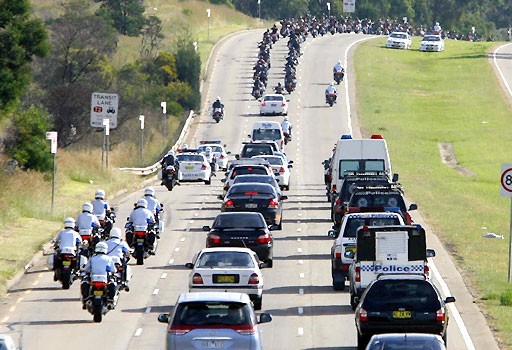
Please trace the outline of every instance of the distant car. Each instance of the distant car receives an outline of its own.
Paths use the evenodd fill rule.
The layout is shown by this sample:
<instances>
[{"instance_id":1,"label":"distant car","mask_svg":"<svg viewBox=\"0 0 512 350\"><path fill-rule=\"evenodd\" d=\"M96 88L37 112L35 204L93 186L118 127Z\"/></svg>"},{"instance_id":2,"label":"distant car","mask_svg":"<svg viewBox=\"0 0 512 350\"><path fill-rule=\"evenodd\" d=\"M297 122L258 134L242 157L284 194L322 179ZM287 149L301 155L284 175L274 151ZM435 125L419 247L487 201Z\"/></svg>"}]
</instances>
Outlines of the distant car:
<instances>
[{"instance_id":1,"label":"distant car","mask_svg":"<svg viewBox=\"0 0 512 350\"><path fill-rule=\"evenodd\" d=\"M226 193L233 184L235 178L241 175L245 175L249 174L254 175L273 175L272 169L264 165L237 165L229 171L225 180L221 180L224 182L224 190Z\"/></svg>"},{"instance_id":2,"label":"distant car","mask_svg":"<svg viewBox=\"0 0 512 350\"><path fill-rule=\"evenodd\" d=\"M258 324L271 322L272 318L270 314L263 313L257 318L248 295L242 293L220 292L206 292L202 293L184 293L180 294L172 312L168 314L161 314L157 317L159 322L168 324L166 331L166 350L237 349L258 350L262 349L261 333Z\"/></svg>"},{"instance_id":3,"label":"distant car","mask_svg":"<svg viewBox=\"0 0 512 350\"><path fill-rule=\"evenodd\" d=\"M260 142L256 143L246 143L244 144L240 153L239 158L250 158L257 155L272 155L279 150L275 144L276 143L265 143Z\"/></svg>"},{"instance_id":4,"label":"distant car","mask_svg":"<svg viewBox=\"0 0 512 350\"><path fill-rule=\"evenodd\" d=\"M247 248L223 247L217 248L207 248L203 249L195 255L192 263L187 263L186 267L192 269L189 278L189 292L221 291L226 292L236 292L248 294L253 303L256 310L261 310L263 289L264 283L260 267L265 267L266 265L260 262L255 252Z\"/></svg>"},{"instance_id":5,"label":"distant car","mask_svg":"<svg viewBox=\"0 0 512 350\"><path fill-rule=\"evenodd\" d=\"M273 266L273 236L262 214L255 212L232 212L230 213L222 213L218 214L213 223L212 227L208 226L203 226L203 230L208 232L206 239L206 247L245 247L254 251L260 260L266 263L268 268Z\"/></svg>"},{"instance_id":6,"label":"distant car","mask_svg":"<svg viewBox=\"0 0 512 350\"><path fill-rule=\"evenodd\" d=\"M0 350L17 350L17 348L13 339L9 335L5 334L0 334Z\"/></svg>"},{"instance_id":7,"label":"distant car","mask_svg":"<svg viewBox=\"0 0 512 350\"><path fill-rule=\"evenodd\" d=\"M288 104L285 97L280 94L267 94L262 98L260 108L260 116L269 115L288 115Z\"/></svg>"},{"instance_id":8,"label":"distant car","mask_svg":"<svg viewBox=\"0 0 512 350\"><path fill-rule=\"evenodd\" d=\"M420 44L420 51L429 52L439 52L444 51L445 47L445 44L443 38L439 35L425 35L422 40Z\"/></svg>"},{"instance_id":9,"label":"distant car","mask_svg":"<svg viewBox=\"0 0 512 350\"><path fill-rule=\"evenodd\" d=\"M443 340L439 335L420 333L391 333L389 334L380 334L372 336L365 350L378 350L387 349L394 350L406 349L411 350L418 349L441 350L447 350Z\"/></svg>"},{"instance_id":10,"label":"distant car","mask_svg":"<svg viewBox=\"0 0 512 350\"><path fill-rule=\"evenodd\" d=\"M240 183L230 187L228 191L224 197L220 196L218 198L223 200L221 207L221 212L257 212L262 214L267 224L268 225L277 226L278 231L282 229L282 223L283 201L287 199L287 196L279 196L272 185L260 183Z\"/></svg>"},{"instance_id":11,"label":"distant car","mask_svg":"<svg viewBox=\"0 0 512 350\"><path fill-rule=\"evenodd\" d=\"M289 168L293 168L293 165L287 163L281 156L277 155L263 155L261 156L256 156L253 158L262 158L268 161L272 167L275 176L281 188L285 190L289 190L290 186L290 180L291 174Z\"/></svg>"},{"instance_id":12,"label":"distant car","mask_svg":"<svg viewBox=\"0 0 512 350\"><path fill-rule=\"evenodd\" d=\"M225 146L220 143L220 141L200 141L201 145L197 148L199 152L205 152L207 146L212 147L212 151L216 159L217 164L220 169L227 170L228 159L228 155L231 152L226 152Z\"/></svg>"},{"instance_id":13,"label":"distant car","mask_svg":"<svg viewBox=\"0 0 512 350\"><path fill-rule=\"evenodd\" d=\"M281 189L274 175L239 175L234 178L233 184L242 183L267 183L273 186L277 193L281 196L282 194Z\"/></svg>"},{"instance_id":14,"label":"distant car","mask_svg":"<svg viewBox=\"0 0 512 350\"><path fill-rule=\"evenodd\" d=\"M402 32L392 32L387 39L386 44L387 48L408 49L411 47L412 42L411 37L408 33Z\"/></svg>"},{"instance_id":15,"label":"distant car","mask_svg":"<svg viewBox=\"0 0 512 350\"><path fill-rule=\"evenodd\" d=\"M440 293L433 283L425 275L396 275L388 274L382 276L370 283L363 295L355 311L355 320L358 337L358 349L364 349L373 334L404 332L428 333L440 335L446 344L448 320L448 311L445 304L455 302L455 298L450 296L443 299Z\"/></svg>"},{"instance_id":16,"label":"distant car","mask_svg":"<svg viewBox=\"0 0 512 350\"><path fill-rule=\"evenodd\" d=\"M206 158L205 155L198 152L187 150L186 152L178 153L176 157L178 164L179 162L178 179L179 182L185 182L204 181L205 184L209 185L211 184L212 170L210 164Z\"/></svg>"}]
</instances>

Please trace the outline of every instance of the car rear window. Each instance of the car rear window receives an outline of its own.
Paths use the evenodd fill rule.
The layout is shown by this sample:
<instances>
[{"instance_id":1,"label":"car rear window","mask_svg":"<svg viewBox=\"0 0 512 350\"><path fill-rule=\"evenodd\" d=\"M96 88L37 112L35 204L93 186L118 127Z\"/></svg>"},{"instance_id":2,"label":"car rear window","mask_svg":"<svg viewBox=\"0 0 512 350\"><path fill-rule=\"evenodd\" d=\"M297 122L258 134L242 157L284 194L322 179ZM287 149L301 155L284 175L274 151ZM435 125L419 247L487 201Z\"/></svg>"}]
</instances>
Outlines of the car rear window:
<instances>
[{"instance_id":1,"label":"car rear window","mask_svg":"<svg viewBox=\"0 0 512 350\"><path fill-rule=\"evenodd\" d=\"M373 311L385 311L396 310L403 308L416 311L416 312L438 310L440 305L437 294L433 287L427 282L423 280L380 280L373 284L369 289L364 298L363 308Z\"/></svg>"},{"instance_id":2,"label":"car rear window","mask_svg":"<svg viewBox=\"0 0 512 350\"><path fill-rule=\"evenodd\" d=\"M252 139L257 141L262 140L278 140L282 138L281 131L282 130L276 129L257 129L253 131Z\"/></svg>"},{"instance_id":3,"label":"car rear window","mask_svg":"<svg viewBox=\"0 0 512 350\"><path fill-rule=\"evenodd\" d=\"M284 99L284 97L282 96L265 96L264 99L264 101L283 101Z\"/></svg>"},{"instance_id":4,"label":"car rear window","mask_svg":"<svg viewBox=\"0 0 512 350\"><path fill-rule=\"evenodd\" d=\"M218 146L210 145L206 146L201 146L197 148L198 150L202 152L206 151L206 147L210 147L212 148L212 152L222 152L222 147Z\"/></svg>"},{"instance_id":5,"label":"car rear window","mask_svg":"<svg viewBox=\"0 0 512 350\"><path fill-rule=\"evenodd\" d=\"M270 195L274 196L275 192L274 188L268 184L247 183L245 184L240 184L234 185L228 190L227 197L234 195Z\"/></svg>"},{"instance_id":6,"label":"car rear window","mask_svg":"<svg viewBox=\"0 0 512 350\"><path fill-rule=\"evenodd\" d=\"M397 337L396 339L392 339L388 338L382 340L380 339L375 341L372 345L371 349L388 350L442 350L447 348L441 345L436 339L428 338L430 339L421 339L409 337Z\"/></svg>"},{"instance_id":7,"label":"car rear window","mask_svg":"<svg viewBox=\"0 0 512 350\"><path fill-rule=\"evenodd\" d=\"M343 160L343 159L339 161L339 179L343 179L347 173L351 173L374 172L385 172L385 164L383 159L363 159Z\"/></svg>"},{"instance_id":8,"label":"car rear window","mask_svg":"<svg viewBox=\"0 0 512 350\"><path fill-rule=\"evenodd\" d=\"M178 154L177 159L179 162L186 161L203 162L204 159L203 156L199 155L190 155L184 154L186 155L179 155Z\"/></svg>"},{"instance_id":9,"label":"car rear window","mask_svg":"<svg viewBox=\"0 0 512 350\"><path fill-rule=\"evenodd\" d=\"M423 41L440 41L440 37L436 36L425 36L423 39Z\"/></svg>"},{"instance_id":10,"label":"car rear window","mask_svg":"<svg viewBox=\"0 0 512 350\"><path fill-rule=\"evenodd\" d=\"M224 325L229 326L242 326L244 325L251 326L255 324L255 320L251 313L248 305L243 303L233 302L187 302L178 304L178 306L171 326L195 326L199 327L204 326L220 326Z\"/></svg>"},{"instance_id":11,"label":"car rear window","mask_svg":"<svg viewBox=\"0 0 512 350\"><path fill-rule=\"evenodd\" d=\"M400 220L396 217L392 217L388 218L348 218L347 220L346 227L343 234L343 238L356 238L357 229L361 226L383 226L396 225L400 225Z\"/></svg>"},{"instance_id":12,"label":"car rear window","mask_svg":"<svg viewBox=\"0 0 512 350\"><path fill-rule=\"evenodd\" d=\"M268 175L268 171L264 167L258 166L245 166L241 167L238 167L233 170L231 174L231 179L234 179L236 176L241 175L251 174L264 175Z\"/></svg>"},{"instance_id":13,"label":"car rear window","mask_svg":"<svg viewBox=\"0 0 512 350\"><path fill-rule=\"evenodd\" d=\"M230 267L240 267L251 268L255 267L253 261L248 253L242 252L222 252L219 251L215 252L206 252L201 255L196 266L200 268L209 267L219 267L223 268Z\"/></svg>"},{"instance_id":14,"label":"car rear window","mask_svg":"<svg viewBox=\"0 0 512 350\"><path fill-rule=\"evenodd\" d=\"M405 203L402 196L398 194L394 193L389 193L381 192L379 193L371 194L367 194L361 195L356 193L352 195L349 202L349 206L360 207L398 207L403 212L407 211Z\"/></svg>"},{"instance_id":15,"label":"car rear window","mask_svg":"<svg viewBox=\"0 0 512 350\"><path fill-rule=\"evenodd\" d=\"M226 214L218 215L215 220L213 224L213 228L217 229L238 228L248 228L261 229L266 227L266 224L262 216L254 213L244 213L246 214L238 213L233 213L231 214Z\"/></svg>"},{"instance_id":16,"label":"car rear window","mask_svg":"<svg viewBox=\"0 0 512 350\"><path fill-rule=\"evenodd\" d=\"M283 165L283 159L280 157L262 157L262 158L267 160L271 165Z\"/></svg>"}]
</instances>

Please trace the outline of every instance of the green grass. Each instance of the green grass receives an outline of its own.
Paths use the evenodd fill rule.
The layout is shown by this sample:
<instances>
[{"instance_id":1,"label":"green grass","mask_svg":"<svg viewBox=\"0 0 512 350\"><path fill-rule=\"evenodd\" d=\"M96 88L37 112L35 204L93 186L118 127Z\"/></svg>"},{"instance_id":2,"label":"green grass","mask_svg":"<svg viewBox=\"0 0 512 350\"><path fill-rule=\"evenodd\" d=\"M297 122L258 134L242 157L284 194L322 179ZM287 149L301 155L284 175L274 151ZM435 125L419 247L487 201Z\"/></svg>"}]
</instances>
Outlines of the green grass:
<instances>
[{"instance_id":1,"label":"green grass","mask_svg":"<svg viewBox=\"0 0 512 350\"><path fill-rule=\"evenodd\" d=\"M476 286L475 291L492 315L490 319L508 345L512 344L512 306L500 306L500 296L512 287L507 283L510 200L500 196L499 178L502 163L510 162L511 137L510 111L498 82L487 59L487 54L495 43L477 43L446 41L446 51L441 53L424 53L417 51L418 42L408 51L384 49L385 38L365 42L357 50L355 56L359 117L366 133L381 132L388 141L394 172L398 172L407 194L419 207L429 224L454 256L466 279ZM472 177L462 175L442 163L437 142L451 142L459 164L477 175ZM485 232L504 234L507 239L497 240L481 238Z\"/></svg>"}]
</instances>

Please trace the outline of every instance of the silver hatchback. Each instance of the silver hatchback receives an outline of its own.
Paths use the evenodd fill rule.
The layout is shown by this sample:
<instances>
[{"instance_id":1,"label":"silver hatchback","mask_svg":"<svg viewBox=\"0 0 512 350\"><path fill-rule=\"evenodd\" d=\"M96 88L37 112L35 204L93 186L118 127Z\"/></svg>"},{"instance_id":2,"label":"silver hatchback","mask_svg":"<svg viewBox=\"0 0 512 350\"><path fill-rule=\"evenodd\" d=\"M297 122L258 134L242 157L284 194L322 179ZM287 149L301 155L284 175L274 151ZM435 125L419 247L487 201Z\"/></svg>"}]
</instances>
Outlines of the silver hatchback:
<instances>
[{"instance_id":1,"label":"silver hatchback","mask_svg":"<svg viewBox=\"0 0 512 350\"><path fill-rule=\"evenodd\" d=\"M181 293L171 314L161 314L157 317L159 322L168 324L166 343L166 350L224 349L239 350L258 350L262 348L261 334L257 324L270 322L272 319L270 314L262 313L257 321L257 319L248 294L224 292L205 292L201 293Z\"/></svg>"}]
</instances>

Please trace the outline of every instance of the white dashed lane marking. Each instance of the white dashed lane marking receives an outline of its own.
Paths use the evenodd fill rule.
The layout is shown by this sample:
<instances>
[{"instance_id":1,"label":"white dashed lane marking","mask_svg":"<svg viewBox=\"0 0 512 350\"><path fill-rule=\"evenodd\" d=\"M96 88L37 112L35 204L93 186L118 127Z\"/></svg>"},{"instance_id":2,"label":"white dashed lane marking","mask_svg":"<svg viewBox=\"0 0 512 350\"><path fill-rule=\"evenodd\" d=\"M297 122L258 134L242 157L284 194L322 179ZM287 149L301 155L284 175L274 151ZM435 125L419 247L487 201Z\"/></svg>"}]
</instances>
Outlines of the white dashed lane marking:
<instances>
[{"instance_id":1,"label":"white dashed lane marking","mask_svg":"<svg viewBox=\"0 0 512 350\"><path fill-rule=\"evenodd\" d=\"M135 331L134 336L134 337L138 337L140 336L142 332L142 328L139 328Z\"/></svg>"},{"instance_id":2,"label":"white dashed lane marking","mask_svg":"<svg viewBox=\"0 0 512 350\"><path fill-rule=\"evenodd\" d=\"M174 259L170 259L168 262L169 265L173 265L174 263Z\"/></svg>"},{"instance_id":3,"label":"white dashed lane marking","mask_svg":"<svg viewBox=\"0 0 512 350\"><path fill-rule=\"evenodd\" d=\"M304 334L304 329L301 327L299 327L297 333L298 336L303 336Z\"/></svg>"},{"instance_id":4,"label":"white dashed lane marking","mask_svg":"<svg viewBox=\"0 0 512 350\"><path fill-rule=\"evenodd\" d=\"M152 294L154 295L158 295L159 291L159 289L155 289Z\"/></svg>"},{"instance_id":5,"label":"white dashed lane marking","mask_svg":"<svg viewBox=\"0 0 512 350\"><path fill-rule=\"evenodd\" d=\"M167 277L167 273L163 273L160 278L162 279L166 279Z\"/></svg>"},{"instance_id":6,"label":"white dashed lane marking","mask_svg":"<svg viewBox=\"0 0 512 350\"><path fill-rule=\"evenodd\" d=\"M304 289L303 288L299 288L299 295L304 295Z\"/></svg>"},{"instance_id":7,"label":"white dashed lane marking","mask_svg":"<svg viewBox=\"0 0 512 350\"><path fill-rule=\"evenodd\" d=\"M305 275L304 273L300 273L299 276L300 279L304 279Z\"/></svg>"},{"instance_id":8,"label":"white dashed lane marking","mask_svg":"<svg viewBox=\"0 0 512 350\"><path fill-rule=\"evenodd\" d=\"M151 307L147 307L145 311L145 314L149 314L151 311Z\"/></svg>"},{"instance_id":9,"label":"white dashed lane marking","mask_svg":"<svg viewBox=\"0 0 512 350\"><path fill-rule=\"evenodd\" d=\"M298 313L301 317L303 315L304 311L303 307L298 307Z\"/></svg>"}]
</instances>

